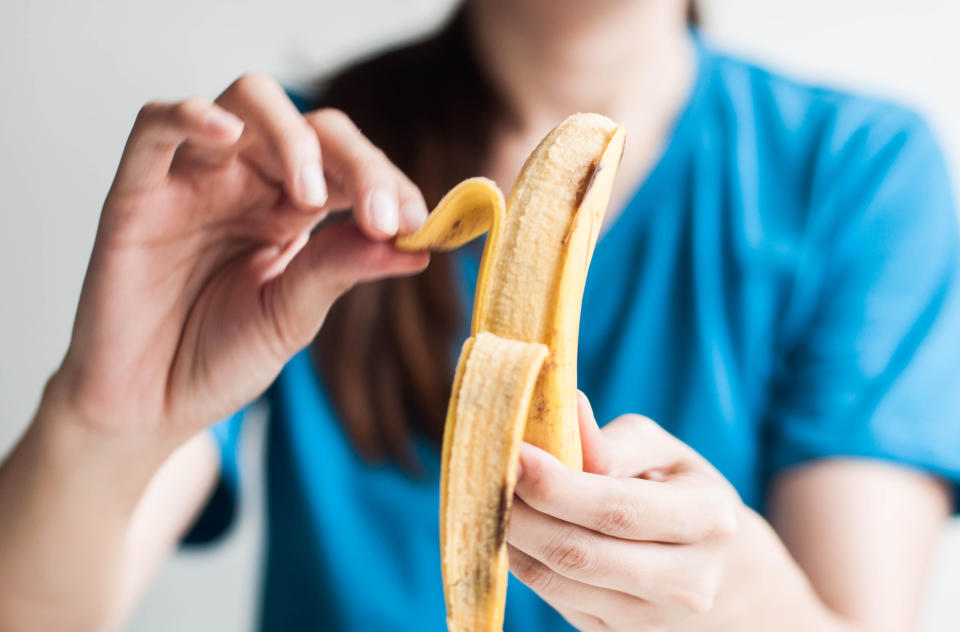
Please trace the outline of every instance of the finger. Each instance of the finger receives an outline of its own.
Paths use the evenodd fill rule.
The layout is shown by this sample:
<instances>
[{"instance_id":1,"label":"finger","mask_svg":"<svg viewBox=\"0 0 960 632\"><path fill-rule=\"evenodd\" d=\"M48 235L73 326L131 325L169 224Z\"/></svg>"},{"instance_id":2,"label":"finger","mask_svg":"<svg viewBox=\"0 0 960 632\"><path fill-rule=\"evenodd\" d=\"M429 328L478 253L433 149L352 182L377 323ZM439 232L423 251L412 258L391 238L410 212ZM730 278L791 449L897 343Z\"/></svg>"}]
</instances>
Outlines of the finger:
<instances>
[{"instance_id":1,"label":"finger","mask_svg":"<svg viewBox=\"0 0 960 632\"><path fill-rule=\"evenodd\" d=\"M508 554L511 573L520 581L532 590L579 631L584 632L600 631L605 632L610 630L600 618L583 610L584 604L580 603L576 608L565 601L560 601L554 594L554 585L558 580L571 581L558 575L536 560L514 547L508 545Z\"/></svg>"},{"instance_id":2,"label":"finger","mask_svg":"<svg viewBox=\"0 0 960 632\"><path fill-rule=\"evenodd\" d=\"M183 101L172 103L151 102L141 108L125 147L114 184L117 189L149 188L161 184L167 176L177 148L187 140L202 146L224 148L234 144L241 136L244 126L242 121L219 106L199 97L193 97Z\"/></svg>"},{"instance_id":3,"label":"finger","mask_svg":"<svg viewBox=\"0 0 960 632\"><path fill-rule=\"evenodd\" d=\"M555 572L541 562L514 547L508 546L511 573L567 618L579 630L643 629L642 625L652 623L651 619L660 618L657 608L648 602L622 592L600 588L568 578Z\"/></svg>"},{"instance_id":4,"label":"finger","mask_svg":"<svg viewBox=\"0 0 960 632\"><path fill-rule=\"evenodd\" d=\"M657 472L672 473L691 471L706 471L715 472L697 452L673 436L652 420L641 415L627 414L619 417L605 425L601 430L604 440L607 474L619 477L645 476L649 472L654 472L654 479Z\"/></svg>"},{"instance_id":5,"label":"finger","mask_svg":"<svg viewBox=\"0 0 960 632\"><path fill-rule=\"evenodd\" d=\"M331 304L350 287L359 282L420 272L430 259L423 253L409 253L398 251L389 244L368 240L353 224L339 224L317 231L292 260L282 273L264 286L263 303L264 317L270 320L271 327L266 330L276 332L280 354L290 355L310 342L316 334Z\"/></svg>"},{"instance_id":6,"label":"finger","mask_svg":"<svg viewBox=\"0 0 960 632\"><path fill-rule=\"evenodd\" d=\"M577 390L577 408L583 456L583 467L584 471L600 474L607 474L611 468L610 457L601 431L598 425L589 400L583 392Z\"/></svg>"},{"instance_id":7,"label":"finger","mask_svg":"<svg viewBox=\"0 0 960 632\"><path fill-rule=\"evenodd\" d=\"M412 233L418 229L426 220L428 212L422 193L405 175L400 174L400 180L398 184L398 192L400 212L400 218L398 234L404 235Z\"/></svg>"},{"instance_id":8,"label":"finger","mask_svg":"<svg viewBox=\"0 0 960 632\"><path fill-rule=\"evenodd\" d=\"M247 129L244 135L244 156L252 160L264 175L282 184L290 199L299 208L313 211L327 202L327 187L321 163L321 146L314 131L297 109L279 84L270 76L259 74L247 74L235 81L216 101L226 109L232 112L245 122Z\"/></svg>"},{"instance_id":9,"label":"finger","mask_svg":"<svg viewBox=\"0 0 960 632\"><path fill-rule=\"evenodd\" d=\"M341 195L347 205L352 206L356 221L371 239L380 240L391 238L399 232L413 232L426 217L426 207L418 190L386 156L368 140L343 112L333 109L323 109L309 114L306 119L313 125L325 153L325 168L331 188Z\"/></svg>"},{"instance_id":10,"label":"finger","mask_svg":"<svg viewBox=\"0 0 960 632\"><path fill-rule=\"evenodd\" d=\"M525 503L537 511L594 531L623 539L677 543L693 543L728 533L736 522L735 507L724 488L711 477L689 477L673 483L658 482L639 478L618 478L569 469L548 453L525 442L521 446L519 476L515 492Z\"/></svg>"},{"instance_id":11,"label":"finger","mask_svg":"<svg viewBox=\"0 0 960 632\"><path fill-rule=\"evenodd\" d=\"M619 591L656 603L698 612L710 608L718 584L720 568L707 545L676 545L625 540L598 533L538 512L519 499L513 505L508 533L509 544L537 560L560 575L586 584Z\"/></svg>"}]
</instances>

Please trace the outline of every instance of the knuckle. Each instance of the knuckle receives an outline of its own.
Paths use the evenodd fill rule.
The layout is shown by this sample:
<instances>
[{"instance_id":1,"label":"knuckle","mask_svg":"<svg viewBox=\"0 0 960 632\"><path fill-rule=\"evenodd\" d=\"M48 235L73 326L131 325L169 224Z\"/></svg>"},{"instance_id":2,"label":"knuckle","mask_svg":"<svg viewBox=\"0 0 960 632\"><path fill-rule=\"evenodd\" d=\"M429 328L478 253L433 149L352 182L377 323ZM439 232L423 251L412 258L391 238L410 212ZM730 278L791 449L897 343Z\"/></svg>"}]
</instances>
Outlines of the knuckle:
<instances>
[{"instance_id":1,"label":"knuckle","mask_svg":"<svg viewBox=\"0 0 960 632\"><path fill-rule=\"evenodd\" d=\"M148 125L156 119L163 106L164 105L157 101L150 101L141 106L136 117L135 126L139 128Z\"/></svg>"},{"instance_id":2,"label":"knuckle","mask_svg":"<svg viewBox=\"0 0 960 632\"><path fill-rule=\"evenodd\" d=\"M702 578L693 580L689 580L675 590L673 596L677 604L692 613L700 614L704 614L708 612L713 608L716 596L716 592L711 583Z\"/></svg>"},{"instance_id":3,"label":"knuckle","mask_svg":"<svg viewBox=\"0 0 960 632\"><path fill-rule=\"evenodd\" d=\"M261 72L246 72L238 77L231 85L228 90L244 93L249 93L258 91L264 88L275 84L273 77L268 74Z\"/></svg>"},{"instance_id":4,"label":"knuckle","mask_svg":"<svg viewBox=\"0 0 960 632\"><path fill-rule=\"evenodd\" d=\"M406 175L400 172L400 182L399 187L402 198L406 200L423 202L425 204L422 192L420 190Z\"/></svg>"},{"instance_id":5,"label":"knuckle","mask_svg":"<svg viewBox=\"0 0 960 632\"><path fill-rule=\"evenodd\" d=\"M165 103L157 101L151 101L143 105L138 112L135 123L137 129L164 127L181 128L188 128L201 122L211 107L211 101L199 96L192 96L178 102L172 103Z\"/></svg>"},{"instance_id":6,"label":"knuckle","mask_svg":"<svg viewBox=\"0 0 960 632\"><path fill-rule=\"evenodd\" d=\"M623 501L619 501L605 508L599 516L595 525L595 530L612 535L618 535L630 532L639 521L639 510L634 503Z\"/></svg>"},{"instance_id":7,"label":"knuckle","mask_svg":"<svg viewBox=\"0 0 960 632\"><path fill-rule=\"evenodd\" d=\"M325 107L312 112L306 117L311 121L319 125L325 125L346 126L355 127L354 123L346 113L337 108Z\"/></svg>"},{"instance_id":8,"label":"knuckle","mask_svg":"<svg viewBox=\"0 0 960 632\"><path fill-rule=\"evenodd\" d=\"M175 122L180 125L185 125L201 119L209 108L210 104L207 100L197 96L192 96L175 104L172 109L172 116Z\"/></svg>"},{"instance_id":9,"label":"knuckle","mask_svg":"<svg viewBox=\"0 0 960 632\"><path fill-rule=\"evenodd\" d=\"M515 563L513 572L522 582L535 591L542 595L549 594L555 589L557 580L556 576L550 569L531 558L525 556L522 560Z\"/></svg>"},{"instance_id":10,"label":"knuckle","mask_svg":"<svg viewBox=\"0 0 960 632\"><path fill-rule=\"evenodd\" d=\"M345 161L352 167L354 176L360 173L374 173L383 179L389 179L393 182L397 181L397 176L406 177L393 164L382 150L371 142L344 111L334 108L321 108L310 113L305 117L310 125L319 130L338 130L339 133L349 144Z\"/></svg>"},{"instance_id":11,"label":"knuckle","mask_svg":"<svg viewBox=\"0 0 960 632\"><path fill-rule=\"evenodd\" d=\"M557 494L556 489L552 479L543 468L535 465L526 467L524 474L524 497L534 504L539 506L552 504L556 500Z\"/></svg>"},{"instance_id":12,"label":"knuckle","mask_svg":"<svg viewBox=\"0 0 960 632\"><path fill-rule=\"evenodd\" d=\"M646 416L637 414L630 414L629 417L632 424L639 433L646 434L654 434L662 431L661 427L652 419Z\"/></svg>"},{"instance_id":13,"label":"knuckle","mask_svg":"<svg viewBox=\"0 0 960 632\"><path fill-rule=\"evenodd\" d=\"M423 201L423 196L420 189L406 173L392 161L388 155L379 148L378 149L394 174L400 196L404 199Z\"/></svg>"},{"instance_id":14,"label":"knuckle","mask_svg":"<svg viewBox=\"0 0 960 632\"><path fill-rule=\"evenodd\" d=\"M376 162L384 172L385 175L389 174L392 178L397 179L398 176L402 178L403 174L393 163L381 148L371 143L366 137L361 135L370 155L370 160Z\"/></svg>"},{"instance_id":15,"label":"knuckle","mask_svg":"<svg viewBox=\"0 0 960 632\"><path fill-rule=\"evenodd\" d=\"M658 424L648 417L641 415L631 413L622 415L614 419L608 426L612 428L615 424L619 431L634 438L643 437L653 437L660 428Z\"/></svg>"},{"instance_id":16,"label":"knuckle","mask_svg":"<svg viewBox=\"0 0 960 632\"><path fill-rule=\"evenodd\" d=\"M597 567L597 553L579 528L565 528L557 536L547 543L545 554L551 565L561 573L566 574L572 573L581 574L589 572Z\"/></svg>"},{"instance_id":17,"label":"knuckle","mask_svg":"<svg viewBox=\"0 0 960 632\"><path fill-rule=\"evenodd\" d=\"M723 540L732 540L738 535L739 529L739 523L736 506L734 502L728 501L723 503L716 519L713 531L713 535L718 539Z\"/></svg>"},{"instance_id":18,"label":"knuckle","mask_svg":"<svg viewBox=\"0 0 960 632\"><path fill-rule=\"evenodd\" d=\"M348 160L355 178L366 176L366 179L375 180L382 180L386 174L383 173L382 164L374 152L368 151L361 147L357 147Z\"/></svg>"},{"instance_id":19,"label":"knuckle","mask_svg":"<svg viewBox=\"0 0 960 632\"><path fill-rule=\"evenodd\" d=\"M385 154L368 139L346 113L336 108L323 108L310 113L307 118L313 126L321 129L325 128L336 129L349 140L353 153L354 160L361 159L374 163L382 163L386 158Z\"/></svg>"},{"instance_id":20,"label":"knuckle","mask_svg":"<svg viewBox=\"0 0 960 632\"><path fill-rule=\"evenodd\" d=\"M714 541L727 541L733 539L737 534L739 529L736 503L726 493L712 493L704 503L704 508L707 513L707 519L702 539Z\"/></svg>"}]
</instances>

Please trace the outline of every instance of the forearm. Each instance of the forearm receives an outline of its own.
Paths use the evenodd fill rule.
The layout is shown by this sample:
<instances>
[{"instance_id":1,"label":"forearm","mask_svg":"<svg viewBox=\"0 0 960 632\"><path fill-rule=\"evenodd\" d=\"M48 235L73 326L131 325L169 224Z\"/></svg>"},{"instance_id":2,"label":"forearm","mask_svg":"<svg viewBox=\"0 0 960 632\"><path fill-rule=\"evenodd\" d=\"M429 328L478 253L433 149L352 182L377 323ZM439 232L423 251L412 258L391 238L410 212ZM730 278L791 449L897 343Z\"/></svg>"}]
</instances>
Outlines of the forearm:
<instances>
[{"instance_id":1,"label":"forearm","mask_svg":"<svg viewBox=\"0 0 960 632\"><path fill-rule=\"evenodd\" d=\"M0 628L23 631L60 629L93 630L102 628L112 614L122 586L125 563L127 530L140 498L170 448L146 447L144 438L102 437L69 419L67 409L46 398L32 424L0 468L0 558Z\"/></svg>"},{"instance_id":2,"label":"forearm","mask_svg":"<svg viewBox=\"0 0 960 632\"><path fill-rule=\"evenodd\" d=\"M860 459L828 459L784 472L772 483L766 512L779 540L815 588L822 603L858 629L873 632L902 632L918 629L925 587L938 536L951 508L948 488L941 481L919 470L899 466L893 463Z\"/></svg>"}]
</instances>

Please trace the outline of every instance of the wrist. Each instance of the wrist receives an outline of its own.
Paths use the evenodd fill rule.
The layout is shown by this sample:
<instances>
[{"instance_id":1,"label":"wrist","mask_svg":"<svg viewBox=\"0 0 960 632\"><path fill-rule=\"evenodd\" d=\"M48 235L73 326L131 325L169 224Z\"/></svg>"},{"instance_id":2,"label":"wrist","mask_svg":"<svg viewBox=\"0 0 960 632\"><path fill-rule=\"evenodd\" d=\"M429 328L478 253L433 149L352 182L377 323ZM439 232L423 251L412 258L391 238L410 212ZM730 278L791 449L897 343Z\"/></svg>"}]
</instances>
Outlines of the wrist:
<instances>
[{"instance_id":1,"label":"wrist","mask_svg":"<svg viewBox=\"0 0 960 632\"><path fill-rule=\"evenodd\" d=\"M141 449L130 439L96 431L76 419L74 410L48 385L33 421L10 454L0 464L0 548L3 552L3 563L0 567L0 629L99 629L103 613L109 610L114 589L122 579L129 529L145 488L164 459L163 452L154 446Z\"/></svg>"},{"instance_id":2,"label":"wrist","mask_svg":"<svg viewBox=\"0 0 960 632\"><path fill-rule=\"evenodd\" d=\"M65 396L56 375L48 383L35 416L22 441L22 448L30 453L30 458L37 472L51 484L77 491L81 496L105 512L122 516L132 512L151 478L181 442L134 427L129 430L105 429L90 419Z\"/></svg>"},{"instance_id":3,"label":"wrist","mask_svg":"<svg viewBox=\"0 0 960 632\"><path fill-rule=\"evenodd\" d=\"M724 623L716 629L759 630L775 629L804 631L814 629L826 632L845 632L849 630L822 602L803 571L790 554L771 525L762 516L743 505L739 517L739 534L730 557L718 604L723 604L718 614Z\"/></svg>"}]
</instances>

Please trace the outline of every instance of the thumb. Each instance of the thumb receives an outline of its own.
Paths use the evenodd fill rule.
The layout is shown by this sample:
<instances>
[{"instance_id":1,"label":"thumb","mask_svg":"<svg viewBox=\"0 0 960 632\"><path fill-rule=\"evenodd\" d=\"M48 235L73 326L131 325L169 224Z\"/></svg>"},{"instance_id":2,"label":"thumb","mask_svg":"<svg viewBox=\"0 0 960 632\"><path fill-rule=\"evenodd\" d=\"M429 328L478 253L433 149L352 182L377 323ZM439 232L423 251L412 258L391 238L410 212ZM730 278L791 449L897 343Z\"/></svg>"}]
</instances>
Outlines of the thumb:
<instances>
[{"instance_id":1,"label":"thumb","mask_svg":"<svg viewBox=\"0 0 960 632\"><path fill-rule=\"evenodd\" d=\"M598 425L589 400L583 392L577 390L577 408L583 455L583 461L584 471L599 474L607 474L611 468L611 461L604 437Z\"/></svg>"},{"instance_id":2,"label":"thumb","mask_svg":"<svg viewBox=\"0 0 960 632\"><path fill-rule=\"evenodd\" d=\"M273 328L285 350L290 353L297 351L313 339L322 324L331 305L356 283L412 274L422 271L429 261L429 254L422 252L409 253L396 250L390 242L374 242L362 234L356 225L343 223L324 228L314 233L281 274L268 282L264 297L266 317L272 321Z\"/></svg>"}]
</instances>

